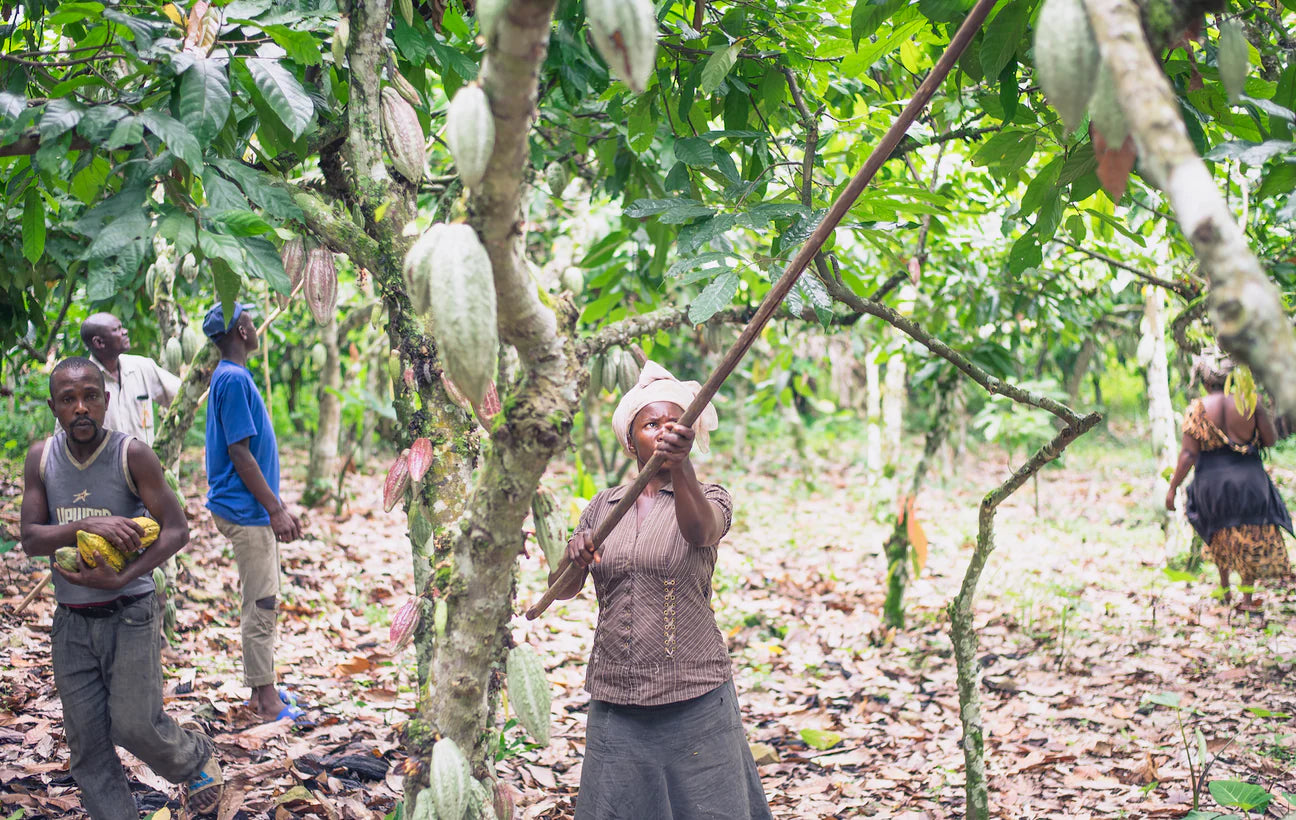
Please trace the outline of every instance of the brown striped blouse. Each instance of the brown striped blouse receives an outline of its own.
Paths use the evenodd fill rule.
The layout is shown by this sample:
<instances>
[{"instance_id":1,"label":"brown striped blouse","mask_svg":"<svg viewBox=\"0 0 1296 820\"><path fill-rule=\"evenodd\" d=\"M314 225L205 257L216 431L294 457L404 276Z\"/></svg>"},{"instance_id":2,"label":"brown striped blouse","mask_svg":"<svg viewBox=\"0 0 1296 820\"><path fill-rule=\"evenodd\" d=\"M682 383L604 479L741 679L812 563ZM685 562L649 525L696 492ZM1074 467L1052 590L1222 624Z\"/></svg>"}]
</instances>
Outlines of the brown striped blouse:
<instances>
[{"instance_id":1,"label":"brown striped blouse","mask_svg":"<svg viewBox=\"0 0 1296 820\"><path fill-rule=\"evenodd\" d=\"M730 660L710 603L711 581L717 555L717 545L691 548L678 527L673 489L668 485L659 491L650 511L639 526L633 509L623 517L602 545L602 562L591 566L600 612L585 687L594 699L612 703L651 706L683 701L705 694L732 677ZM595 530L629 487L621 486L599 492L585 508L577 529ZM701 484L704 496L721 509L724 521L720 539L729 529L732 519L732 501L728 492L717 484Z\"/></svg>"}]
</instances>

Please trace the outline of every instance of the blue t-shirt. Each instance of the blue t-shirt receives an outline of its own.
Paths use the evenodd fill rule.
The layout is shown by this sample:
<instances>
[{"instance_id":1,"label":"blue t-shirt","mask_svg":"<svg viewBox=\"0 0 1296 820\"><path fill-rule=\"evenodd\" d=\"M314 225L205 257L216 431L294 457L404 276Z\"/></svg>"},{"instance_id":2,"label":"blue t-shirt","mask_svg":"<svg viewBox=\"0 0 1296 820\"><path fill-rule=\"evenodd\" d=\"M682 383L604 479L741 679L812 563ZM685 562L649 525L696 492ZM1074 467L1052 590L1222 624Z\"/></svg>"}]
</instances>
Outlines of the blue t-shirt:
<instances>
[{"instance_id":1,"label":"blue t-shirt","mask_svg":"<svg viewBox=\"0 0 1296 820\"><path fill-rule=\"evenodd\" d=\"M277 496L279 491L279 465L276 439L270 416L248 368L222 359L211 377L206 425L206 464L209 486L206 505L214 514L242 526L265 526L270 524L269 514L239 477L228 453L228 445L245 439L271 491Z\"/></svg>"}]
</instances>

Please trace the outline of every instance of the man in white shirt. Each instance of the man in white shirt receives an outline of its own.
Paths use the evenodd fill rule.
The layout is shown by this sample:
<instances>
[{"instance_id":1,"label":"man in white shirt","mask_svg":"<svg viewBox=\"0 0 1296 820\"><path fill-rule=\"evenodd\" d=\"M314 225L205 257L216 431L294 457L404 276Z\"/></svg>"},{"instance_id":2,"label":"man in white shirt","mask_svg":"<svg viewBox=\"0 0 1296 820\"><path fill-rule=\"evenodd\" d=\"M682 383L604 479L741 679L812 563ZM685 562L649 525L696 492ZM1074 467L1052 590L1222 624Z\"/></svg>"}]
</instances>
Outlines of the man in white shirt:
<instances>
[{"instance_id":1,"label":"man in white shirt","mask_svg":"<svg viewBox=\"0 0 1296 820\"><path fill-rule=\"evenodd\" d=\"M129 333L118 318L108 313L96 313L87 318L81 326L81 337L90 355L90 360L103 371L109 399L104 425L106 429L119 431L132 435L151 447L155 437L155 417L153 402L168 407L181 386L181 378L168 372L148 357L125 354L130 347Z\"/></svg>"}]
</instances>

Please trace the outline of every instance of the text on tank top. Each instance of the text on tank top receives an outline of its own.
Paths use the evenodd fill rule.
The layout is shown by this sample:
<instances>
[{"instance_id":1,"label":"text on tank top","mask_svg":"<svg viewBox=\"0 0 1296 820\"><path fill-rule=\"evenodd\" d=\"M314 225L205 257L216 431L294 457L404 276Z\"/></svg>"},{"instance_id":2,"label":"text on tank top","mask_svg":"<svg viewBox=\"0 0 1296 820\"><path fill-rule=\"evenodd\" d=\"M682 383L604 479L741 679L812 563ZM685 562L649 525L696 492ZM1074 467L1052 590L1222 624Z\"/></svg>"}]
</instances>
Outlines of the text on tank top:
<instances>
[{"instance_id":1,"label":"text on tank top","mask_svg":"<svg viewBox=\"0 0 1296 820\"><path fill-rule=\"evenodd\" d=\"M139 497L127 463L128 444L134 438L119 431L109 431L98 449L85 462L78 462L70 453L66 431L61 430L46 440L40 464L40 472L46 493L49 523L60 525L91 517L104 516L138 517L149 514ZM56 571L52 571L56 601L66 604L100 603L122 596L137 595L155 589L150 575L141 576L117 592L81 586L66 580Z\"/></svg>"}]
</instances>

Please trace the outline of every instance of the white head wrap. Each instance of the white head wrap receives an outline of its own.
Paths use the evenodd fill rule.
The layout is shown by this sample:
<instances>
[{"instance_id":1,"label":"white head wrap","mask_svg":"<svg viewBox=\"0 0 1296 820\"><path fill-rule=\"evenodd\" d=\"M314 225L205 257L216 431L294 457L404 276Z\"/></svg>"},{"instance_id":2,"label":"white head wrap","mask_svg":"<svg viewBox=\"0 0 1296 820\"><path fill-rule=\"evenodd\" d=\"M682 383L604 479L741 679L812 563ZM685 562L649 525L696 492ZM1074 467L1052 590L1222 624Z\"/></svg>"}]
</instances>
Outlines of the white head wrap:
<instances>
[{"instance_id":1,"label":"white head wrap","mask_svg":"<svg viewBox=\"0 0 1296 820\"><path fill-rule=\"evenodd\" d=\"M656 402L669 402L677 405L682 409L687 409L700 390L702 385L695 381L681 382L660 365L650 360L645 363L641 371L637 384L622 397L613 415L612 423L617 438L630 455L635 455L630 445L630 427L638 413L645 407ZM709 432L719 427L715 407L709 402L692 426L696 433L695 442L700 452L709 453Z\"/></svg>"}]
</instances>

